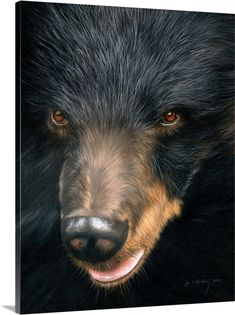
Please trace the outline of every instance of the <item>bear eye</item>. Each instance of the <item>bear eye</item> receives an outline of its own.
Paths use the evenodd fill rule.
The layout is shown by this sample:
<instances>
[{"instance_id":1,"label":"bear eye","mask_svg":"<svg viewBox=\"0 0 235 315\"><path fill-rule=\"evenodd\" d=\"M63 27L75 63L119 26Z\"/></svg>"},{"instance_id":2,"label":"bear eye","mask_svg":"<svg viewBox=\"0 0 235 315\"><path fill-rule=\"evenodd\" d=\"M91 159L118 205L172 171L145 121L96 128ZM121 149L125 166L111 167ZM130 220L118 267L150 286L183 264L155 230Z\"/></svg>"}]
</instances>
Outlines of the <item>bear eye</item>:
<instances>
[{"instance_id":1,"label":"bear eye","mask_svg":"<svg viewBox=\"0 0 235 315\"><path fill-rule=\"evenodd\" d=\"M175 111L170 111L165 113L164 113L162 117L161 124L165 126L170 125L174 125L178 120L180 116L180 114Z\"/></svg>"},{"instance_id":2,"label":"bear eye","mask_svg":"<svg viewBox=\"0 0 235 315\"><path fill-rule=\"evenodd\" d=\"M53 111L51 115L52 120L55 125L63 125L67 123L67 121L66 117L64 113L60 111Z\"/></svg>"}]
</instances>

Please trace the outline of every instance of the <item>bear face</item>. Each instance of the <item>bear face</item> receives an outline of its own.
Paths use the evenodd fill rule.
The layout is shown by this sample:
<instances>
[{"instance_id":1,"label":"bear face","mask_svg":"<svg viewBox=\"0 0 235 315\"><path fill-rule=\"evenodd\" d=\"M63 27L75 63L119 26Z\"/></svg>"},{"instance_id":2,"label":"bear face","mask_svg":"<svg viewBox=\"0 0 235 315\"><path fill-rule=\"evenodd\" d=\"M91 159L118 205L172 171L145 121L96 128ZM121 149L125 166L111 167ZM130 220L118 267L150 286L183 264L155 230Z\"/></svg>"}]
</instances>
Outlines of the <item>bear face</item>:
<instances>
[{"instance_id":1,"label":"bear face","mask_svg":"<svg viewBox=\"0 0 235 315\"><path fill-rule=\"evenodd\" d=\"M197 194L200 185L206 187L205 206L211 202L214 192L223 204L226 198L220 188L208 188L213 178L218 178L218 167L213 167L211 160L216 161L219 155L231 156L233 132L232 95L232 63L230 21L222 16L211 14L82 6L42 5L35 12L31 22L36 35L23 38L23 42L31 42L31 49L23 44L23 55L28 62L23 73L24 78L22 116L22 146L23 156L22 171L24 175L22 235L25 239L25 249L31 249L52 239L63 244L74 267L85 272L94 286L109 289L121 287L137 276L147 263L149 256L158 249L161 237L170 222L175 222L182 215L201 202ZM35 183L28 185L29 177L34 177ZM60 230L60 236L55 237L55 231ZM204 171L209 163L208 174Z\"/></svg>"}]
</instances>

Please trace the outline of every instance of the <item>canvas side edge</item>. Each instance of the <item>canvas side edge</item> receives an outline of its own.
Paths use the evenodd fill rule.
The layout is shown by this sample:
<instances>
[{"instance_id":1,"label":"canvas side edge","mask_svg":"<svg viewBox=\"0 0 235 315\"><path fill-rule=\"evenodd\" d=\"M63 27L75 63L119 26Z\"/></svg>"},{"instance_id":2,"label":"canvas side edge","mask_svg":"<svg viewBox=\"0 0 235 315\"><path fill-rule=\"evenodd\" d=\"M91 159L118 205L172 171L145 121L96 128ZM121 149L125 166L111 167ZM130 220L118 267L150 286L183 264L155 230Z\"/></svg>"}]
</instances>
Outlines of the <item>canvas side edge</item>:
<instances>
[{"instance_id":1,"label":"canvas side edge","mask_svg":"<svg viewBox=\"0 0 235 315\"><path fill-rule=\"evenodd\" d=\"M15 247L15 310L17 313L21 313L21 235L20 224L21 202L21 178L20 174L21 154L21 98L21 86L20 82L21 78L21 22L21 2L17 2L15 5L15 62L16 66L15 73L15 125L16 134L15 135L16 169L16 184L15 191L16 195L15 206L15 221L16 238Z\"/></svg>"}]
</instances>

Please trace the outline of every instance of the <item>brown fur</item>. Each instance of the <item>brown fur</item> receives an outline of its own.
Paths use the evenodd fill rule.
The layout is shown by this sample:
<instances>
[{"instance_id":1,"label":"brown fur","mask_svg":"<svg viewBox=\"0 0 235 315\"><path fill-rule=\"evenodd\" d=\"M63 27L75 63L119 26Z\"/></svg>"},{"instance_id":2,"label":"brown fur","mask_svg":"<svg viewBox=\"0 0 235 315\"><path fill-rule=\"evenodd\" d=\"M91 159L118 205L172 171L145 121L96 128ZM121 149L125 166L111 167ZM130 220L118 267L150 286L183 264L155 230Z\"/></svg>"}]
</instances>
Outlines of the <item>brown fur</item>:
<instances>
[{"instance_id":1,"label":"brown fur","mask_svg":"<svg viewBox=\"0 0 235 315\"><path fill-rule=\"evenodd\" d=\"M138 251L144 249L145 253L136 267L128 275L123 278L108 284L95 283L105 287L110 287L124 283L129 278L140 269L152 249L155 245L161 233L168 221L176 216L180 215L181 201L176 199L170 201L167 195L166 189L162 183L155 180L151 167L147 162L157 140L155 128L153 130L140 134L130 134L114 130L109 133L95 133L90 130L85 133L84 139L82 139L81 161L82 197L79 201L79 209L73 212L70 216L79 215L98 215L102 217L115 218L116 216L120 220L127 220L129 224L129 233L126 241L123 247L114 257L107 261L94 265L82 262L72 258L76 266L87 271L90 269L103 270L110 270ZM141 205L141 211L137 219L134 214L135 208Z\"/></svg>"}]
</instances>

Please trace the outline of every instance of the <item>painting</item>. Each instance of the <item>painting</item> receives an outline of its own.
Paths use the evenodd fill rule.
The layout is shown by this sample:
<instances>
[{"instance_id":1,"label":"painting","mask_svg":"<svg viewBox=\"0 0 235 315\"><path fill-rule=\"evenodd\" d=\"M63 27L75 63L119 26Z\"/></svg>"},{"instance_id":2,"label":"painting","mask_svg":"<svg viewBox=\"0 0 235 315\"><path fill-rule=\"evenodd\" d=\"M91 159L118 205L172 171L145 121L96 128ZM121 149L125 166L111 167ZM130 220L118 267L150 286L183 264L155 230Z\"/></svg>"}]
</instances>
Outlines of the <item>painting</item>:
<instances>
[{"instance_id":1,"label":"painting","mask_svg":"<svg viewBox=\"0 0 235 315\"><path fill-rule=\"evenodd\" d=\"M16 310L20 313L50 312L229 301L234 300L234 226L233 207L234 175L233 142L234 107L234 15L226 14L85 5L31 2L21 1L16 4L16 120L17 184L16 235L17 239L16 258Z\"/></svg>"}]
</instances>

